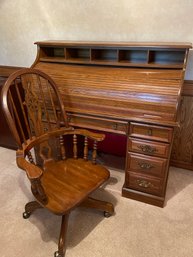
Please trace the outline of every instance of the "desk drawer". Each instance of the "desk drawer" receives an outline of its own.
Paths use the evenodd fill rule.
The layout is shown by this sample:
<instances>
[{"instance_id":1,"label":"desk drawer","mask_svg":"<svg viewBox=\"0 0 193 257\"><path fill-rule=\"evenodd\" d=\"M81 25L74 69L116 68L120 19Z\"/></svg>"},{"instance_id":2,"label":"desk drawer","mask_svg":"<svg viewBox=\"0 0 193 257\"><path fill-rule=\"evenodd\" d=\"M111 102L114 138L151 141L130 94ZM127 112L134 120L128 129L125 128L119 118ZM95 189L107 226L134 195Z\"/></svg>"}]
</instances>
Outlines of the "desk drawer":
<instances>
[{"instance_id":1,"label":"desk drawer","mask_svg":"<svg viewBox=\"0 0 193 257\"><path fill-rule=\"evenodd\" d=\"M133 172L142 174L147 175L152 175L158 177L164 177L167 161L168 160L160 158L156 157L149 157L144 155L128 153L128 161L127 170Z\"/></svg>"},{"instance_id":2,"label":"desk drawer","mask_svg":"<svg viewBox=\"0 0 193 257\"><path fill-rule=\"evenodd\" d=\"M156 195L161 196L163 192L163 181L160 179L148 177L144 177L140 175L140 176L134 173L129 173L128 175L127 173L126 186L127 186L132 189L139 191L148 193Z\"/></svg>"},{"instance_id":3,"label":"desk drawer","mask_svg":"<svg viewBox=\"0 0 193 257\"><path fill-rule=\"evenodd\" d=\"M139 139L136 139L131 137L129 138L128 139L128 151L132 151L138 153L145 154L149 155L162 157L167 158L169 153L169 148L170 148L169 144L156 142L152 141L143 140Z\"/></svg>"},{"instance_id":4,"label":"desk drawer","mask_svg":"<svg viewBox=\"0 0 193 257\"><path fill-rule=\"evenodd\" d=\"M171 128L158 126L143 124L130 122L129 136L142 138L152 140L156 140L166 142L171 142L172 140L172 135L173 129Z\"/></svg>"},{"instance_id":5,"label":"desk drawer","mask_svg":"<svg viewBox=\"0 0 193 257\"><path fill-rule=\"evenodd\" d=\"M100 130L108 132L111 132L119 134L126 134L128 129L128 124L129 123L120 121L94 117L86 116L84 115L68 114L68 121L71 126L76 126L84 128Z\"/></svg>"}]
</instances>

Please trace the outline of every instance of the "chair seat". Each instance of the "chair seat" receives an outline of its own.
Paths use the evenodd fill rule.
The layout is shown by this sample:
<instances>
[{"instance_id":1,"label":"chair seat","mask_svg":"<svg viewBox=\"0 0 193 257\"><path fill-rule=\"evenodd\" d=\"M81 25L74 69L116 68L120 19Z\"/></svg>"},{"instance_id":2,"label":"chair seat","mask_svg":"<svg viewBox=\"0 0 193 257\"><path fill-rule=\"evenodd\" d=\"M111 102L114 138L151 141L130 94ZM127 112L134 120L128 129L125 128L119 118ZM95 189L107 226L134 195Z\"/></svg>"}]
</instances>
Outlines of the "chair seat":
<instances>
[{"instance_id":1,"label":"chair seat","mask_svg":"<svg viewBox=\"0 0 193 257\"><path fill-rule=\"evenodd\" d=\"M46 194L48 198L48 202L44 206L54 213L58 215L62 215L66 213L70 210L75 207L79 204L92 192L108 179L110 175L108 170L104 167L98 164L94 164L90 161L86 161L83 159L73 159L72 158L65 160L56 162L52 161L46 164L44 173L41 179L41 182L44 188Z\"/></svg>"}]
</instances>

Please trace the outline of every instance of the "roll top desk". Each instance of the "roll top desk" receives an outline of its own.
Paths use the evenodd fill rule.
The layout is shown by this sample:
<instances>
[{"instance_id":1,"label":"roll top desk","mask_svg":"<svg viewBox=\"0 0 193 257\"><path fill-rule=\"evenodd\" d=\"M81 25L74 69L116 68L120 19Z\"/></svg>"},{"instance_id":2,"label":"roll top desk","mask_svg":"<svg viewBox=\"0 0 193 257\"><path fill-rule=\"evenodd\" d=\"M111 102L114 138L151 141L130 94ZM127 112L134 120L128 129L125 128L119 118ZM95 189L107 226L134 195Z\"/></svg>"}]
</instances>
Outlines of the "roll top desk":
<instances>
[{"instance_id":1,"label":"roll top desk","mask_svg":"<svg viewBox=\"0 0 193 257\"><path fill-rule=\"evenodd\" d=\"M122 189L122 196L163 207L166 190L171 149L175 128L178 124L177 120L185 71L190 44L186 43L138 43L86 42L52 41L37 42L37 58L32 66L49 74L57 84L62 95L70 125L119 134L127 135L127 143L125 177L125 182Z\"/></svg>"}]
</instances>

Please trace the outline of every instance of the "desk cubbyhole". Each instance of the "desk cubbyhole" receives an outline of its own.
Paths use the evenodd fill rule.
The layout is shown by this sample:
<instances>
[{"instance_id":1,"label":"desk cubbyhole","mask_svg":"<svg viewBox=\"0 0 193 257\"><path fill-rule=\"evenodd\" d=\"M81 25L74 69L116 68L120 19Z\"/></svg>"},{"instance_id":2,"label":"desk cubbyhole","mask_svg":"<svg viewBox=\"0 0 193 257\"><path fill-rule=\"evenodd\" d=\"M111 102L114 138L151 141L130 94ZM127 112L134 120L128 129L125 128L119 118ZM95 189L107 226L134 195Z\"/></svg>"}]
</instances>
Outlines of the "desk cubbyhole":
<instances>
[{"instance_id":1,"label":"desk cubbyhole","mask_svg":"<svg viewBox=\"0 0 193 257\"><path fill-rule=\"evenodd\" d=\"M66 59L69 60L85 61L89 61L90 59L90 49L88 48L66 48Z\"/></svg>"},{"instance_id":2,"label":"desk cubbyhole","mask_svg":"<svg viewBox=\"0 0 193 257\"><path fill-rule=\"evenodd\" d=\"M65 58L65 52L63 47L42 47L41 50L40 54L42 58L55 58L53 57L60 58Z\"/></svg>"},{"instance_id":3,"label":"desk cubbyhole","mask_svg":"<svg viewBox=\"0 0 193 257\"><path fill-rule=\"evenodd\" d=\"M155 64L172 65L183 65L184 61L185 50L178 51L166 50L151 50L153 51L149 51L149 58L148 62L151 64Z\"/></svg>"},{"instance_id":4,"label":"desk cubbyhole","mask_svg":"<svg viewBox=\"0 0 193 257\"><path fill-rule=\"evenodd\" d=\"M144 50L119 50L119 60L120 62L137 63L142 63L146 64L148 59L148 51Z\"/></svg>"},{"instance_id":5,"label":"desk cubbyhole","mask_svg":"<svg viewBox=\"0 0 193 257\"><path fill-rule=\"evenodd\" d=\"M112 62L117 62L118 60L118 53L117 49L92 49L91 54L91 59L92 61L109 62L107 61Z\"/></svg>"}]
</instances>

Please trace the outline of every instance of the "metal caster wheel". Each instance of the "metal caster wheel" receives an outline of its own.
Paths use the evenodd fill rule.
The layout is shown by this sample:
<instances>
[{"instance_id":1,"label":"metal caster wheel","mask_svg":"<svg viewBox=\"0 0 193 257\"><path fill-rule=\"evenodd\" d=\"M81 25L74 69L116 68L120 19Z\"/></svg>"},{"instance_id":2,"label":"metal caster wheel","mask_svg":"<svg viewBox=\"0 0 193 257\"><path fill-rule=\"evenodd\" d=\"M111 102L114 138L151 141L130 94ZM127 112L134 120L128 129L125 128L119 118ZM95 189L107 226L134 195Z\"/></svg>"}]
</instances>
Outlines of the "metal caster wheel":
<instances>
[{"instance_id":1,"label":"metal caster wheel","mask_svg":"<svg viewBox=\"0 0 193 257\"><path fill-rule=\"evenodd\" d=\"M24 212L23 214L23 218L26 219L28 219L30 217L31 213L29 212Z\"/></svg>"},{"instance_id":2,"label":"metal caster wheel","mask_svg":"<svg viewBox=\"0 0 193 257\"><path fill-rule=\"evenodd\" d=\"M112 217L112 214L106 211L104 211L104 217L109 218L111 215Z\"/></svg>"},{"instance_id":3,"label":"metal caster wheel","mask_svg":"<svg viewBox=\"0 0 193 257\"><path fill-rule=\"evenodd\" d=\"M63 257L61 254L60 255L58 251L57 250L54 254L54 257Z\"/></svg>"}]
</instances>

